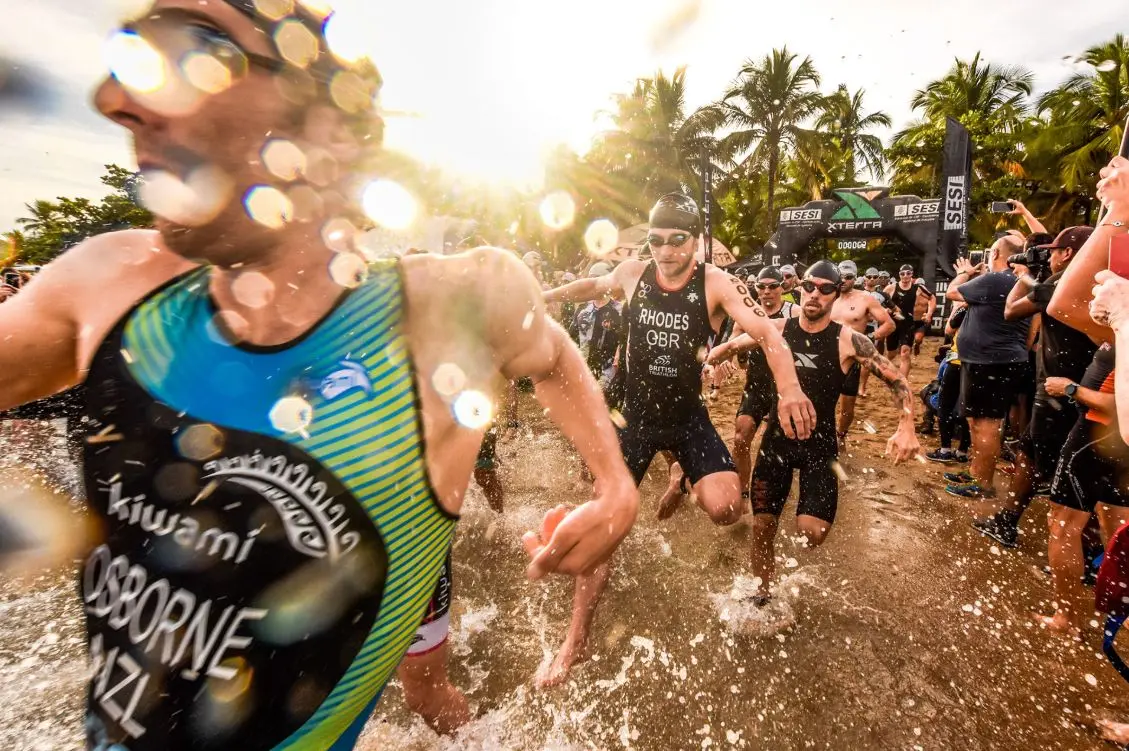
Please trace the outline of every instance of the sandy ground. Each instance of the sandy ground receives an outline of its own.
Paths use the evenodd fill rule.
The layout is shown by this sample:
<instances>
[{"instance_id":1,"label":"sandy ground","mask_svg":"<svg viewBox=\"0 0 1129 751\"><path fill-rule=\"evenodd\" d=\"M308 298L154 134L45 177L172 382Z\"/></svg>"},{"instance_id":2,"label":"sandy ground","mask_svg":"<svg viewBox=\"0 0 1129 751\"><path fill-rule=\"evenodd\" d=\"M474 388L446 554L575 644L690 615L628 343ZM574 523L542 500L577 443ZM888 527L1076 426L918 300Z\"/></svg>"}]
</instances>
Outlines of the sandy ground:
<instances>
[{"instance_id":1,"label":"sandy ground","mask_svg":"<svg viewBox=\"0 0 1129 751\"><path fill-rule=\"evenodd\" d=\"M497 516L472 492L456 539L452 677L467 692L477 719L452 739L439 739L404 709L398 686L391 685L361 744L364 749L661 749L706 748L1057 749L1105 749L1092 726L1093 716L1129 716L1129 690L1100 655L1100 631L1093 627L1083 642L1068 642L1034 627L1029 613L1048 609L1051 593L1045 565L1045 502L1037 500L1025 520L1019 549L1001 550L969 529L970 505L942 493L939 466L915 462L895 469L881 456L897 415L881 384L873 381L842 463L847 474L836 524L823 549L805 551L793 538L790 502L777 546L785 579L769 624L754 619L727 598L736 578L747 574L747 523L720 530L690 504L665 523L653 517L666 475L660 460L643 485L641 519L616 557L616 571L596 618L591 656L564 686L544 692L533 691L529 678L565 633L572 589L564 580L532 585L524 580L519 537L552 505L586 498L575 458L529 398L521 406L524 426L500 443L500 463L508 495L506 514ZM0 584L0 749L79 749L84 657L72 574L66 569ZM711 413L727 441L742 384L733 380ZM914 390L930 380L933 341L913 368Z\"/></svg>"}]
</instances>

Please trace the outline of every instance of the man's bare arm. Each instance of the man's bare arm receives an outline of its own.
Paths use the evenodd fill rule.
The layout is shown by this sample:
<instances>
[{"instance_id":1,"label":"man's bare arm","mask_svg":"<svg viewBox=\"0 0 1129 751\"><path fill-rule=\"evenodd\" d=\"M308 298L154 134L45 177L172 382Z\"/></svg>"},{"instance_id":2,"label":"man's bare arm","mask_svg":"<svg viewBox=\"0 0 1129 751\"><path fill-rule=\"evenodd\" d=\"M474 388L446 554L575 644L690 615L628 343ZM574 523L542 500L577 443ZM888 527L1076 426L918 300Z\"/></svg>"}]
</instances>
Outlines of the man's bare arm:
<instances>
[{"instance_id":1,"label":"man's bare arm","mask_svg":"<svg viewBox=\"0 0 1129 751\"><path fill-rule=\"evenodd\" d=\"M870 316L878 325L874 337L879 340L883 339L893 334L896 329L896 325L888 311L875 299L872 296L868 305L868 311Z\"/></svg>"},{"instance_id":2,"label":"man's bare arm","mask_svg":"<svg viewBox=\"0 0 1129 751\"><path fill-rule=\"evenodd\" d=\"M1035 287L1037 282L1027 275L1020 277L1010 291L1005 304L1004 319L1010 321L1019 321L1036 314L1039 310L1035 303L1028 299L1029 294Z\"/></svg>"},{"instance_id":3,"label":"man's bare arm","mask_svg":"<svg viewBox=\"0 0 1129 751\"><path fill-rule=\"evenodd\" d=\"M899 426L887 445L887 453L893 453L896 464L914 457L920 449L915 433L913 406L913 396L908 383L897 367L892 364L889 359L878 353L876 348L869 338L857 332L844 329L849 332L850 351L853 359L887 384L893 396L895 406L899 412Z\"/></svg>"},{"instance_id":4,"label":"man's bare arm","mask_svg":"<svg viewBox=\"0 0 1129 751\"><path fill-rule=\"evenodd\" d=\"M478 267L489 266L492 287L489 301L490 319L487 329L503 375L507 378L532 377L536 385L536 395L552 420L577 449L595 476L596 499L576 508L559 525L548 541L527 537L526 545L533 558L527 573L536 579L552 571L573 574L587 573L608 558L633 525L638 510L638 495L619 448L618 439L600 389L580 353L563 329L546 315L541 293L530 271L510 254L490 250L494 260Z\"/></svg>"}]
</instances>

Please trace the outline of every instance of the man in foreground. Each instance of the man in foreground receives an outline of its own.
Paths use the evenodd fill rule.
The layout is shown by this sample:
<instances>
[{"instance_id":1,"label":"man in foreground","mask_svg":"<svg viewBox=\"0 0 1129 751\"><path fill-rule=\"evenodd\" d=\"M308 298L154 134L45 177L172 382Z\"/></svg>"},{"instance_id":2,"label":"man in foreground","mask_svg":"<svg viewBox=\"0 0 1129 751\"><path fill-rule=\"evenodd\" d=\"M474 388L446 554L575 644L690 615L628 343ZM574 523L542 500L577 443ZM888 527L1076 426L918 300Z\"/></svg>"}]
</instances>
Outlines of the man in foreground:
<instances>
[{"instance_id":1,"label":"man in foreground","mask_svg":"<svg viewBox=\"0 0 1129 751\"><path fill-rule=\"evenodd\" d=\"M839 487L836 471L838 444L834 430L836 405L848 372L858 363L889 384L899 416L898 428L886 445L896 464L914 458L920 449L914 429L913 398L906 380L887 359L876 352L870 338L832 320L833 305L840 295L840 272L830 261L820 261L810 266L802 283L801 317L776 321L792 354L802 389L811 396L817 413L816 427L808 441L799 441L782 428L775 415L771 418L753 471L752 500L754 517L751 570L760 581L758 604L767 603L775 576L774 539L796 469L800 472L800 488L797 506L797 529L811 547L822 545L835 519ZM712 364L729 359L735 353L757 345L751 337L742 337L712 350L707 361Z\"/></svg>"},{"instance_id":2,"label":"man in foreground","mask_svg":"<svg viewBox=\"0 0 1129 751\"><path fill-rule=\"evenodd\" d=\"M663 196L651 210L648 240L653 260L625 260L609 275L579 281L545 293L546 301L585 301L609 295L625 297L626 338L624 423L619 429L620 446L636 484L640 483L656 453L670 452L684 476L674 478L682 490L673 494L675 501L692 489L698 503L717 525L730 525L739 520L744 511L738 478L729 451L715 429L701 397L702 353L727 314L747 332L744 336L762 347L776 382L778 423L785 434L805 440L814 427L815 415L811 403L801 390L789 352L781 337L744 284L714 266L696 262L694 254L702 227L698 208L692 199L678 193ZM544 686L563 682L585 646L596 605L607 581L609 566L603 566L592 576L577 578L572 619L566 638L554 660L538 673L537 683ZM673 504L660 510L660 517L674 512Z\"/></svg>"},{"instance_id":3,"label":"man in foreground","mask_svg":"<svg viewBox=\"0 0 1129 751\"><path fill-rule=\"evenodd\" d=\"M587 573L608 557L632 525L638 502L595 382L563 331L546 318L539 288L515 257L489 248L452 257L421 256L370 263L355 250L348 186L335 180L364 158L375 128L371 66L346 67L325 48L324 17L301 5L286 22L302 26L318 46L304 70L290 65L271 42L275 24L247 0L162 0L116 35L110 45L145 46L163 73L160 86L133 65L119 69L98 88L95 104L105 116L129 129L146 184L141 194L157 216L156 231L128 231L94 237L64 254L0 310L0 410L85 382L85 493L105 536L82 566L82 594L93 664L86 721L88 748L139 751L197 748L350 749L419 625L444 561L499 382L530 375L550 415L577 447L595 474L597 498L525 537L530 576ZM199 66L181 69L181 62L207 57L228 75L201 80ZM295 153L309 155L308 171L284 168ZM335 170L315 169L314 158L333 161Z\"/></svg>"},{"instance_id":4,"label":"man in foreground","mask_svg":"<svg viewBox=\"0 0 1129 751\"><path fill-rule=\"evenodd\" d=\"M839 297L835 300L831 314L832 320L866 336L871 325L875 325L874 339L881 340L895 332L895 325L889 314L873 294L856 288L857 268L855 262L847 260L840 263L838 268L842 285ZM841 399L841 406L837 433L840 449L843 448L849 430L854 421L856 403L861 391L861 367L857 363L851 370L844 384Z\"/></svg>"},{"instance_id":5,"label":"man in foreground","mask_svg":"<svg viewBox=\"0 0 1129 751\"><path fill-rule=\"evenodd\" d=\"M1023 379L1028 367L1027 337L1030 324L1029 320L1009 321L1005 319L1006 300L1018 279L1008 265L1008 258L1022 249L1021 242L1009 234L997 240L987 254L988 274L965 259L957 260L958 275L951 281L946 294L949 300L968 303L968 311L960 333L961 376L962 380L961 395L964 413L969 423L972 445L969 481L946 485L946 492L955 496L976 499L995 496L994 479L996 463L1000 453L1003 420L1017 395L1024 390Z\"/></svg>"}]
</instances>

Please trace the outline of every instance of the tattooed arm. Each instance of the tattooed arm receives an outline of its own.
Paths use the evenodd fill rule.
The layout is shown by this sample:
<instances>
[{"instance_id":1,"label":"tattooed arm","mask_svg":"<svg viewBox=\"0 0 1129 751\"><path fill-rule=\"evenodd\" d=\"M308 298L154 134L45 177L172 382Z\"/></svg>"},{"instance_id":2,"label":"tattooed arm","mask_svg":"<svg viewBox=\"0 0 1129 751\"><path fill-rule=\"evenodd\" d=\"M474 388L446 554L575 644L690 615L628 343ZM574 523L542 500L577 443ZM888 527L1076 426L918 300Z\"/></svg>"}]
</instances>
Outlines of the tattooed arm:
<instances>
[{"instance_id":1,"label":"tattooed arm","mask_svg":"<svg viewBox=\"0 0 1129 751\"><path fill-rule=\"evenodd\" d=\"M897 430L887 443L886 453L893 455L895 464L911 459L919 453L920 447L915 432L912 392L906 379L889 359L878 353L872 341L864 335L843 326L840 342L840 350L843 360L856 362L887 384L893 394L895 407L899 413L899 422Z\"/></svg>"}]
</instances>

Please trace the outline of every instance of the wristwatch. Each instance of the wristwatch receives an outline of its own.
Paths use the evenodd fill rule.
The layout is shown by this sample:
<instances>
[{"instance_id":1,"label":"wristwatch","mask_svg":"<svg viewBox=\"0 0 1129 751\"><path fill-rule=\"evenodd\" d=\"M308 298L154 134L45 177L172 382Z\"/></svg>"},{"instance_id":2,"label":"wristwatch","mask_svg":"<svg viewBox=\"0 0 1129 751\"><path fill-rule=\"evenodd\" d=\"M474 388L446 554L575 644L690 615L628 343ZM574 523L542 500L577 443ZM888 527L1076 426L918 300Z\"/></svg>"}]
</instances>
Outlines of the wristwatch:
<instances>
[{"instance_id":1,"label":"wristwatch","mask_svg":"<svg viewBox=\"0 0 1129 751\"><path fill-rule=\"evenodd\" d=\"M1075 397L1080 387L1077 383L1071 382L1065 386L1064 391L1066 396L1071 402L1075 402Z\"/></svg>"}]
</instances>

